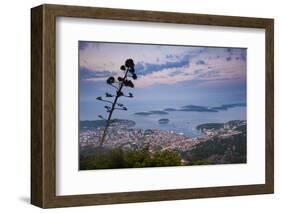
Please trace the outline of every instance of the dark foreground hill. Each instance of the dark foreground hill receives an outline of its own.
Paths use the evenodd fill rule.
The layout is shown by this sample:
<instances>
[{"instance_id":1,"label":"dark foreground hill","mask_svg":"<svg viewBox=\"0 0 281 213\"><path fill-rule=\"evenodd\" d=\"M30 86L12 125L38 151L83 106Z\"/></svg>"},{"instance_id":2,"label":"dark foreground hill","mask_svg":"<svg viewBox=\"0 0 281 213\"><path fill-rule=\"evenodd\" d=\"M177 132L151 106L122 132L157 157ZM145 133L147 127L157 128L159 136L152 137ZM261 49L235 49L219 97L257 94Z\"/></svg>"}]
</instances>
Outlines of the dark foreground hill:
<instances>
[{"instance_id":1,"label":"dark foreground hill","mask_svg":"<svg viewBox=\"0 0 281 213\"><path fill-rule=\"evenodd\" d=\"M242 132L240 134L234 135L230 137L215 137L199 144L195 145L192 149L182 153L182 157L189 162L199 162L205 164L216 164L239 163L246 163L246 155L247 151L246 147L246 125L241 125L235 129Z\"/></svg>"}]
</instances>

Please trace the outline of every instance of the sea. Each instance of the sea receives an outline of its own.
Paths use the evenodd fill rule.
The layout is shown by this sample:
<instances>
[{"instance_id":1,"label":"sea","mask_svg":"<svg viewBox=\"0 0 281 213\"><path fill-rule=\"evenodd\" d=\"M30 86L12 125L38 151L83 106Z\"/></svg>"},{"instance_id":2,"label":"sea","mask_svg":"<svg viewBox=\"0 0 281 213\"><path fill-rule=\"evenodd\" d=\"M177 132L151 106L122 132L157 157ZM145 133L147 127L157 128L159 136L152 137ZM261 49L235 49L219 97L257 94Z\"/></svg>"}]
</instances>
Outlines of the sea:
<instances>
[{"instance_id":1,"label":"sea","mask_svg":"<svg viewBox=\"0 0 281 213\"><path fill-rule=\"evenodd\" d=\"M135 128L146 129L157 129L175 132L176 133L190 137L200 137L202 133L195 128L199 125L206 123L223 123L227 122L231 120L246 120L246 107L233 107L235 108L230 108L226 110L222 110L217 112L207 112L179 111L175 111L169 112L165 115L151 114L153 115L134 115L136 114L127 115L127 119L132 120L136 122ZM169 119L169 122L166 124L159 124L159 119Z\"/></svg>"}]
</instances>

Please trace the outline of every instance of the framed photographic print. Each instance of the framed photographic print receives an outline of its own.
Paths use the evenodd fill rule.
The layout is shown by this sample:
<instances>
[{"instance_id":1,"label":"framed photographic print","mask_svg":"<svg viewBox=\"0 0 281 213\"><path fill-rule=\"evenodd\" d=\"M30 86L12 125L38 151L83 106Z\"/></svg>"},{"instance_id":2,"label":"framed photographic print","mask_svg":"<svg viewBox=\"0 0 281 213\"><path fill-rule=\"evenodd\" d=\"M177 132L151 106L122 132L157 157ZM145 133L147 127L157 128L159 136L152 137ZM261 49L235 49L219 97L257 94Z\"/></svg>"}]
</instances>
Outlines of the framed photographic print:
<instances>
[{"instance_id":1,"label":"framed photographic print","mask_svg":"<svg viewBox=\"0 0 281 213\"><path fill-rule=\"evenodd\" d=\"M274 38L273 34L274 24L272 19L147 11L55 5L42 5L31 9L31 84L32 137L31 146L31 203L42 208L170 200L273 193L274 189L274 94Z\"/></svg>"}]
</instances>

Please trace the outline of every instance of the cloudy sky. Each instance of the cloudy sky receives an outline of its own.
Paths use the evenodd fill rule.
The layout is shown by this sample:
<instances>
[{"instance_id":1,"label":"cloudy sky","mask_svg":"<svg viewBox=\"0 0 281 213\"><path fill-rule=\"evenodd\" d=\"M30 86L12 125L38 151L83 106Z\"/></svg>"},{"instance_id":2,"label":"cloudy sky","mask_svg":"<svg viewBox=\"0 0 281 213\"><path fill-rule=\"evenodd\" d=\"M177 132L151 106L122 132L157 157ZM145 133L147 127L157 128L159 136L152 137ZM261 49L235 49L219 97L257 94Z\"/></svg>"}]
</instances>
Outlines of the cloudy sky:
<instances>
[{"instance_id":1,"label":"cloudy sky","mask_svg":"<svg viewBox=\"0 0 281 213\"><path fill-rule=\"evenodd\" d=\"M99 112L98 108L104 110L95 99L97 96L101 96L107 91L111 90L105 81L110 76L116 77L122 75L120 68L127 58L132 58L136 65L135 69L139 79L134 81L135 87L129 91L135 94L134 100L124 100L131 108L130 114L140 110L144 111L151 107L155 108L180 107L181 105L194 104L207 106L241 102L246 102L246 49L242 48L229 48L207 47L160 45L116 43L89 42L79 41L79 64L80 86L80 119L93 119Z\"/></svg>"}]
</instances>

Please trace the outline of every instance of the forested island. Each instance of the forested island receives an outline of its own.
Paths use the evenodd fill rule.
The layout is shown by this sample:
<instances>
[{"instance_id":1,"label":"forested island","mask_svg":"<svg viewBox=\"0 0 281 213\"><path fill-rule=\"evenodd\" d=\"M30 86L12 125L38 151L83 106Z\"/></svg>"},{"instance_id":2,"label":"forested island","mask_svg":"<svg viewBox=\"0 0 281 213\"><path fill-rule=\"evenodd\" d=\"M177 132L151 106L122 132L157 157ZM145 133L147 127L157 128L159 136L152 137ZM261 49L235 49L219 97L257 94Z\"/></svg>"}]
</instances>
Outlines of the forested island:
<instances>
[{"instance_id":1,"label":"forested island","mask_svg":"<svg viewBox=\"0 0 281 213\"><path fill-rule=\"evenodd\" d=\"M170 112L174 112L178 111L185 112L214 112L224 111L232 108L239 107L246 107L246 104L244 103L235 103L231 104L225 104L218 106L213 106L215 107L210 106L206 106L190 105L186 105L179 108L171 108L173 107L162 109L164 110L153 110L146 112L137 112L133 114L142 116L155 115L164 115L169 113Z\"/></svg>"}]
</instances>

